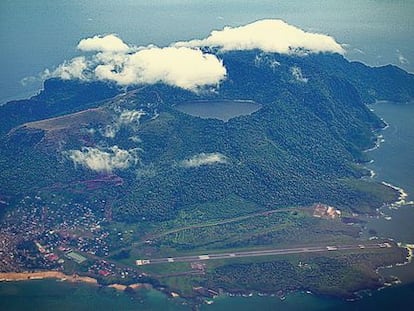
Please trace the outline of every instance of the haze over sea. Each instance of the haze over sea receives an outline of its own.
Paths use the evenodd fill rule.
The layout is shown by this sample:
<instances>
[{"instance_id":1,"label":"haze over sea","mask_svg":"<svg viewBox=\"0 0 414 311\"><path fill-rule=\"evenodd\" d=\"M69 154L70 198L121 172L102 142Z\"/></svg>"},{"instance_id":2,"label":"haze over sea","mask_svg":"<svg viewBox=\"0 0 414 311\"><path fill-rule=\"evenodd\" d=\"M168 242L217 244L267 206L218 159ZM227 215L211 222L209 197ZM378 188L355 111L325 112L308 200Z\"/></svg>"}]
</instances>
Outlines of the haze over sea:
<instances>
[{"instance_id":1,"label":"haze over sea","mask_svg":"<svg viewBox=\"0 0 414 311\"><path fill-rule=\"evenodd\" d=\"M412 34L414 27L412 16L414 12L414 1L405 0L391 1L362 1L354 0L344 1L332 0L318 1L312 0L304 1L296 0L282 1L270 0L248 1L225 0L221 1L205 0L156 0L152 1L132 0L115 1L105 0L39 0L35 1L19 0L1 0L0 5L0 41L2 45L0 61L0 103L13 99L26 97L36 92L41 86L39 76L46 68L50 69L77 55L76 46L80 39L98 34L117 33L125 42L136 45L154 44L164 46L176 41L205 37L214 29L222 29L225 25L238 26L263 18L280 18L305 30L326 33L336 38L338 42L346 44L347 58L360 60L372 65L396 64L409 71L414 73L414 38Z\"/></svg>"},{"instance_id":2,"label":"haze over sea","mask_svg":"<svg viewBox=\"0 0 414 311\"><path fill-rule=\"evenodd\" d=\"M266 18L280 18L305 30L325 33L335 37L338 42L346 44L347 58L362 61L371 65L395 64L414 73L414 19L414 1L406 0L371 0L281 1L271 0L249 1L178 0L152 1L127 0L123 1L95 0L82 1L78 0L1 0L0 5L0 41L2 45L0 61L0 103L34 94L42 86L38 75L47 68L52 69L64 61L77 55L76 46L80 39L98 34L117 33L125 42L136 45L156 44L162 47L175 41L206 37L212 29L221 29L226 25L235 26ZM0 310L7 310L70 310L173 310L181 308L172 304L163 296L153 292L132 298L122 294L83 285L75 285L50 281L14 283L0 283ZM293 310L348 309L373 310L379 307L398 309L409 303L408 297L414 293L414 286L412 282L404 287L384 290L351 305L340 301L303 294L290 295L284 302L275 297L232 298L222 297L212 306L205 306L204 310L267 310L284 309ZM404 114L396 105L373 108L392 126L384 134L386 141L372 156L375 160L373 168L378 171L378 178L403 186L408 190L414 189L413 166L400 165L414 158L414 144L412 120L414 105L404 107ZM371 224L381 235L396 237L414 237L413 231L404 230L398 221L413 219L413 210L402 209L403 219L393 212L393 220L386 222L382 220ZM405 140L403 144L393 144L398 137ZM399 128L401 134L397 135L392 131Z\"/></svg>"}]
</instances>

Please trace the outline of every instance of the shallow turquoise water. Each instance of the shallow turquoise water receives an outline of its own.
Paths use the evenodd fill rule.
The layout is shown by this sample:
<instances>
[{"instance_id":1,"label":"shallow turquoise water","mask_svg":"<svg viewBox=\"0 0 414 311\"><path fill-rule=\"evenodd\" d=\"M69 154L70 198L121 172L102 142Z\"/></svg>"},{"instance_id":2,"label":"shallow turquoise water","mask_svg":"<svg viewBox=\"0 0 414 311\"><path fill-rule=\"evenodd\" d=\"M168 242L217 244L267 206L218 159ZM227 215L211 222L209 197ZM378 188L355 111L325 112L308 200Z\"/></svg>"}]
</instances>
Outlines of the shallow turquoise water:
<instances>
[{"instance_id":1,"label":"shallow turquoise water","mask_svg":"<svg viewBox=\"0 0 414 311\"><path fill-rule=\"evenodd\" d=\"M84 284L75 284L53 280L34 280L27 281L0 283L0 310L39 310L43 311L48 310L71 311L76 310L80 311L85 310L115 311L120 310L138 310L142 311L157 310L175 311L184 310L188 310L188 307L182 305L177 302L174 302L163 294L154 290L141 290L132 295L109 288L101 288L96 286Z\"/></svg>"},{"instance_id":2,"label":"shallow turquoise water","mask_svg":"<svg viewBox=\"0 0 414 311\"><path fill-rule=\"evenodd\" d=\"M171 311L191 310L190 306L182 305L180 301L175 301L154 290L148 291L140 291L134 295L130 295L110 289L82 284L73 284L51 280L38 280L25 282L0 283L0 310L21 311L25 310L42 311L56 310L69 311L75 310L82 311L96 310L105 311L115 311L119 310L132 311L148 311L152 310ZM308 311L327 310L402 310L406 307L410 297L414 296L414 284L409 284L376 292L365 297L361 301L349 302L334 299L317 297L311 294L299 293L290 295L284 300L274 297L229 297L225 296L214 299L214 303L210 305L205 304L201 306L201 311L219 311L236 310L241 311L266 310L284 310L295 311L304 310Z\"/></svg>"}]
</instances>

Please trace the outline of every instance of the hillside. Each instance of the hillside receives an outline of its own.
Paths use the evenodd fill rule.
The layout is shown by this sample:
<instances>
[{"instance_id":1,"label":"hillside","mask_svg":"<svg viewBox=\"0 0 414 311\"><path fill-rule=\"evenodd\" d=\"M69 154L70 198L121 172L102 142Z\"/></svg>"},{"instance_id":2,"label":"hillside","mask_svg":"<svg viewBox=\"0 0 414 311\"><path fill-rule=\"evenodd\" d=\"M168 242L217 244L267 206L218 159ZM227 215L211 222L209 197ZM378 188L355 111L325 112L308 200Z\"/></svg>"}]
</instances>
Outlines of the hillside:
<instances>
[{"instance_id":1,"label":"hillside","mask_svg":"<svg viewBox=\"0 0 414 311\"><path fill-rule=\"evenodd\" d=\"M345 48L330 36L304 31L281 20L260 20L247 25L214 31L204 39L173 43L166 47L129 45L113 34L82 39L77 46L81 55L45 72L50 76L44 83L44 89L30 99L10 102L0 107L0 230L3 248L0 257L0 272L56 271L93 278L101 285L112 285L132 293L144 283L175 297L180 294L193 307L222 292L248 294L255 292L281 296L297 290L345 298L355 298L357 290L381 288L397 279L379 275L377 268L405 262L410 251L404 244L376 237L375 230L366 230L367 215L380 216L379 208L396 201L401 194L395 188L374 181L364 166L370 159L366 150L378 145L380 131L387 125L365 105L380 100L404 102L414 97L414 76L394 66L372 67L345 59Z\"/></svg>"},{"instance_id":2,"label":"hillside","mask_svg":"<svg viewBox=\"0 0 414 311\"><path fill-rule=\"evenodd\" d=\"M414 77L394 67L371 68L360 63L350 62L338 54L314 54L306 56L291 56L254 50L250 51L217 52L227 69L227 77L216 91L204 91L194 92L162 84L131 86L126 92L111 84L56 80L46 81L44 90L38 95L28 100L12 102L0 107L1 124L1 163L2 179L0 193L11 196L43 192L52 185L79 182L109 174L118 175L125 182L116 188L104 186L89 192L80 190L83 196L104 197L110 202L115 218L122 221L134 222L144 218L157 220L174 218L179 210L197 204L219 201L234 196L255 204L264 209L321 202L356 211L368 211L395 197L382 185L359 180L367 173L360 164L367 160L362 151L373 146L376 140L375 132L385 125L364 104L376 100L404 100L413 96ZM203 99L207 102L220 99L233 100L251 100L261 105L261 109L252 114L233 118L226 122L215 119L204 119L188 115L175 109L175 105ZM69 197L80 195L69 191Z\"/></svg>"}]
</instances>

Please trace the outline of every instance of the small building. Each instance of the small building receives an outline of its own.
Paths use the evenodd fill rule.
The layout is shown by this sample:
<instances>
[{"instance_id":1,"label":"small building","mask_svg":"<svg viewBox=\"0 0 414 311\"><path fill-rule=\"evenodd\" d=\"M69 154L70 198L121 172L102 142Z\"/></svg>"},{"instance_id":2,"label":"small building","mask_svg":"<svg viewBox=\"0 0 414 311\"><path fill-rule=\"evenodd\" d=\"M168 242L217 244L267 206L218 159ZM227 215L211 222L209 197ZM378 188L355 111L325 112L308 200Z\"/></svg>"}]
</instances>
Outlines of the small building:
<instances>
[{"instance_id":1,"label":"small building","mask_svg":"<svg viewBox=\"0 0 414 311\"><path fill-rule=\"evenodd\" d=\"M313 216L318 218L333 219L334 219L341 216L341 211L331 206L325 204L319 203L318 203L314 205L314 209Z\"/></svg>"},{"instance_id":2,"label":"small building","mask_svg":"<svg viewBox=\"0 0 414 311\"><path fill-rule=\"evenodd\" d=\"M110 272L106 270L99 270L98 273L100 275L106 277L111 274L110 273Z\"/></svg>"},{"instance_id":3,"label":"small building","mask_svg":"<svg viewBox=\"0 0 414 311\"><path fill-rule=\"evenodd\" d=\"M53 253L48 253L50 254L45 255L46 258L51 261L56 261L60 258L55 254Z\"/></svg>"},{"instance_id":4,"label":"small building","mask_svg":"<svg viewBox=\"0 0 414 311\"><path fill-rule=\"evenodd\" d=\"M136 260L136 265L140 266L143 265L149 264L151 262L148 260Z\"/></svg>"}]
</instances>

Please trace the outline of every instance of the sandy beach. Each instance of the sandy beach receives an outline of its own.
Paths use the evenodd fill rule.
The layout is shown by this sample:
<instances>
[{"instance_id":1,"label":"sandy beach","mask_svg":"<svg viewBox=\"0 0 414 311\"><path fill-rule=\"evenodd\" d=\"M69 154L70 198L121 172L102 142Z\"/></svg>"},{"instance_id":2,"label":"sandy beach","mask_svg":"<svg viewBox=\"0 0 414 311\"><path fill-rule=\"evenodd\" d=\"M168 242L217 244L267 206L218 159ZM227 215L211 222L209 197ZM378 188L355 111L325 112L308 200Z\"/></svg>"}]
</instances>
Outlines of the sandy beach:
<instances>
[{"instance_id":1,"label":"sandy beach","mask_svg":"<svg viewBox=\"0 0 414 311\"><path fill-rule=\"evenodd\" d=\"M93 278L85 276L71 275L67 275L61 272L57 271L41 271L37 272L0 272L0 281L20 281L38 279L56 279L65 280L71 282L82 282L92 284L98 284L97 280Z\"/></svg>"},{"instance_id":2,"label":"sandy beach","mask_svg":"<svg viewBox=\"0 0 414 311\"><path fill-rule=\"evenodd\" d=\"M124 291L128 286L120 284L112 284L108 285L109 288L113 288L120 291Z\"/></svg>"},{"instance_id":3,"label":"sandy beach","mask_svg":"<svg viewBox=\"0 0 414 311\"><path fill-rule=\"evenodd\" d=\"M39 271L37 272L0 272L0 282L25 281L29 280L48 279L56 279L64 281L73 282L82 282L95 285L98 285L98 281L91 277L75 275L68 275L58 271ZM137 283L128 285L119 284L115 283L107 286L108 287L113 288L120 291L123 291L129 287L130 288L136 290L142 288L151 288L151 286L147 284Z\"/></svg>"},{"instance_id":4,"label":"sandy beach","mask_svg":"<svg viewBox=\"0 0 414 311\"><path fill-rule=\"evenodd\" d=\"M151 286L147 284L143 283L134 283L136 284L132 284L127 287L129 287L133 289L146 288L151 288Z\"/></svg>"}]
</instances>

